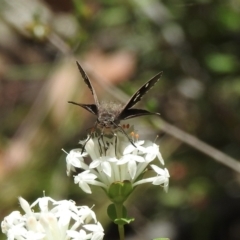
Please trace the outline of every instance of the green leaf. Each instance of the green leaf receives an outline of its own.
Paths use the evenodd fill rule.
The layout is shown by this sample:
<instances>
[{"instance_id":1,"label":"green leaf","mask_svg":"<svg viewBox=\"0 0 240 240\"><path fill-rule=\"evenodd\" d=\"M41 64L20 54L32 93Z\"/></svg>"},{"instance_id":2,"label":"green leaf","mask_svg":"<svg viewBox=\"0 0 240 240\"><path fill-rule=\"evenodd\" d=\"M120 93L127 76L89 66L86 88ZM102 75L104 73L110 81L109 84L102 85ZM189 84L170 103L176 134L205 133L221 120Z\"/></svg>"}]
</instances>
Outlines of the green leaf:
<instances>
[{"instance_id":1,"label":"green leaf","mask_svg":"<svg viewBox=\"0 0 240 240\"><path fill-rule=\"evenodd\" d=\"M127 210L124 205L123 207L122 205L122 212L121 216L122 216L121 218L117 218L117 216L116 209L114 204L110 204L107 209L107 213L109 217L115 224L119 225L123 225L128 224L133 221L134 221L134 218L128 218L127 215Z\"/></svg>"},{"instance_id":2,"label":"green leaf","mask_svg":"<svg viewBox=\"0 0 240 240\"><path fill-rule=\"evenodd\" d=\"M118 218L120 219L115 219L114 222L115 224L120 225L130 224L130 223L136 219L132 218Z\"/></svg>"}]
</instances>

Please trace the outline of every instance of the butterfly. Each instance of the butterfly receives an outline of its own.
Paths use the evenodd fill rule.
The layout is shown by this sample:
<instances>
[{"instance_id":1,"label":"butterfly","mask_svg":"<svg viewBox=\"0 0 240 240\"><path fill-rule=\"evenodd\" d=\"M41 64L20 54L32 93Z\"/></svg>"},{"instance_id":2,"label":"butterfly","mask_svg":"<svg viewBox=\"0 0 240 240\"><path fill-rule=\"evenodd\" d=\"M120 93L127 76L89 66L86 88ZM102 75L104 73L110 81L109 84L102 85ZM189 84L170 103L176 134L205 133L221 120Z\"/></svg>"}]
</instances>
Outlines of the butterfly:
<instances>
[{"instance_id":1,"label":"butterfly","mask_svg":"<svg viewBox=\"0 0 240 240\"><path fill-rule=\"evenodd\" d=\"M93 104L88 104L78 103L70 101L68 103L74 104L79 106L83 108L96 116L97 118L95 125L95 127L101 130L102 136L106 130L112 131L118 129L123 133L124 133L131 143L135 146L133 142L125 132L120 124L121 121L145 115L161 115L158 113L153 113L143 109L132 108L136 103L140 101L145 94L157 83L162 75L162 72L159 73L152 78L148 81L134 93L128 102L124 105L116 103L110 103L106 102L100 103L97 96L95 91L87 75L81 66L78 62L76 62L79 70L81 74L84 81L90 90L93 96L95 103ZM91 138L88 139L87 141Z\"/></svg>"}]
</instances>

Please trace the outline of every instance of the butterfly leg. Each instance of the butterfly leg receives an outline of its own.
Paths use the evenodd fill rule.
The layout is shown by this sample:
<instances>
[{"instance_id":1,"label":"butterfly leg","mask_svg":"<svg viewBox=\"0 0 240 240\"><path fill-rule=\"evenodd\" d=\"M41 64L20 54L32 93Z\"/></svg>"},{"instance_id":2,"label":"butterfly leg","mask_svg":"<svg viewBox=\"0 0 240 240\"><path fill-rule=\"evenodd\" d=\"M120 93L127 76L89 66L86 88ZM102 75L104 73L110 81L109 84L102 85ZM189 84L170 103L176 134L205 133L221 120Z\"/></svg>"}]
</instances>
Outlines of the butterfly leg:
<instances>
[{"instance_id":1,"label":"butterfly leg","mask_svg":"<svg viewBox=\"0 0 240 240\"><path fill-rule=\"evenodd\" d=\"M105 156L106 156L106 152L108 148L106 145L106 142L104 140L104 135L102 131L101 135L102 143L103 143L104 151Z\"/></svg>"},{"instance_id":2,"label":"butterfly leg","mask_svg":"<svg viewBox=\"0 0 240 240\"><path fill-rule=\"evenodd\" d=\"M82 147L81 155L82 153L83 155L83 153L85 149L85 147L87 143L93 136L95 132L96 123L95 126L91 128L91 131L84 143Z\"/></svg>"},{"instance_id":3,"label":"butterfly leg","mask_svg":"<svg viewBox=\"0 0 240 240\"><path fill-rule=\"evenodd\" d=\"M101 133L99 137L98 137L99 151L101 157L103 155L102 144L103 146L104 148L103 134ZM102 143L101 142L102 140Z\"/></svg>"},{"instance_id":4,"label":"butterfly leg","mask_svg":"<svg viewBox=\"0 0 240 240\"><path fill-rule=\"evenodd\" d=\"M98 141L99 145L100 155L103 155L103 152L106 156L106 151L107 149L106 144L104 140L104 129L103 127L100 135L98 138ZM104 148L104 153L103 151Z\"/></svg>"},{"instance_id":5,"label":"butterfly leg","mask_svg":"<svg viewBox=\"0 0 240 240\"><path fill-rule=\"evenodd\" d=\"M85 149L85 147L87 143L92 137L93 133L89 134L82 147L82 149L81 153L82 155Z\"/></svg>"},{"instance_id":6,"label":"butterfly leg","mask_svg":"<svg viewBox=\"0 0 240 240\"><path fill-rule=\"evenodd\" d=\"M118 143L117 138L117 134L116 133L112 134L114 135L115 141L115 153L117 156L117 141Z\"/></svg>"}]
</instances>

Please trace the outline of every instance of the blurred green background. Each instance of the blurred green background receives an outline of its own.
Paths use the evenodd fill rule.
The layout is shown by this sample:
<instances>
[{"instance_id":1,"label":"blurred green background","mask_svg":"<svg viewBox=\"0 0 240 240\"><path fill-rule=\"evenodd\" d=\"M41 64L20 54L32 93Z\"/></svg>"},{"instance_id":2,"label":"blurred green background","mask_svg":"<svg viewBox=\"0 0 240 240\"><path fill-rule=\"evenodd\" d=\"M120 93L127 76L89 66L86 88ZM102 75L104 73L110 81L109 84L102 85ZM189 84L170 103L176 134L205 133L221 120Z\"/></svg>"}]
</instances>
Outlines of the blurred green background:
<instances>
[{"instance_id":1,"label":"blurred green background","mask_svg":"<svg viewBox=\"0 0 240 240\"><path fill-rule=\"evenodd\" d=\"M42 196L44 189L47 195L57 199L73 199L79 205L95 205L94 209L106 232L106 240L118 239L116 226L111 223L105 211L109 203L102 190L95 187L92 195L85 195L65 173L65 154L61 149L68 151L78 146L78 141L86 137L86 130L93 125L95 117L83 110L66 102L70 100L78 102L91 103L93 98L78 72L75 61L78 60L91 78L100 98L120 99L125 102L126 98L123 92L130 95L149 79L162 70L163 76L159 82L144 99L141 105L149 110L159 112L165 121L194 136L235 159L240 159L240 49L240 0L209 0L175 1L146 0L112 1L48 0L44 1L22 0L1 0L0 17L0 189L0 220L14 210L20 210L17 197L21 196L30 202ZM141 139L153 140L159 135L157 141L171 175L169 193L163 193L162 189L151 185L139 186L126 204L129 210L129 216L135 217L136 221L126 228L127 240L143 240L158 237L168 237L172 240L219 240L223 239L234 240L240 239L240 172L229 168L197 150L198 144L190 146L178 139L164 129L153 127L151 120L159 121L155 116L148 116L131 121L138 130ZM0 239L6 239L1 233Z\"/></svg>"}]
</instances>

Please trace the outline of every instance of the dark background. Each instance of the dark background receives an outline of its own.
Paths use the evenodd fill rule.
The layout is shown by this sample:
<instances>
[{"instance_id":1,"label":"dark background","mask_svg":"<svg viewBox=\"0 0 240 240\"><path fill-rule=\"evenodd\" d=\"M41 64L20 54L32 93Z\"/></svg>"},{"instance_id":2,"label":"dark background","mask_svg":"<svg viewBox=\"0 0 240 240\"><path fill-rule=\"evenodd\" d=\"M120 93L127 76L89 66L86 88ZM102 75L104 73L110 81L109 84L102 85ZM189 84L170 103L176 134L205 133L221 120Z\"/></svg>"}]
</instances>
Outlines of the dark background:
<instances>
[{"instance_id":1,"label":"dark background","mask_svg":"<svg viewBox=\"0 0 240 240\"><path fill-rule=\"evenodd\" d=\"M43 190L50 196L56 199L73 199L79 205L94 206L98 219L104 226L106 233L105 239L118 239L116 226L111 223L106 214L106 209L109 202L101 189L93 187L93 195L85 195L65 173L65 153L61 152L62 147L67 151L77 147L78 140L86 138L86 130L93 125L95 118L83 110L67 103L68 100L92 104L93 98L83 82L75 64L76 60L80 61L91 78L100 98L120 99L125 102L124 92L129 95L158 72L163 71L163 76L159 82L144 99L140 105L151 111L160 112L162 119L237 160L240 155L240 68L239 64L240 22L240 2L236 0L227 0L161 1L157 0L103 1L55 0L43 1L21 0L2 0L0 12L0 183L0 220L14 210L20 210L17 197L21 196L30 202L43 195ZM127 239L150 239L156 237L168 237L173 240L219 240L223 239L240 240L240 187L239 166L229 168L211 158L212 148L204 154L197 150L198 144L186 145L183 134L182 140L177 139L165 129L154 127L150 120L158 121L155 116L137 118L132 122L138 130L141 139L153 140L159 135L157 140L171 176L169 191L166 195L159 187L146 184L138 187L126 204L131 217L135 217L136 221L126 228ZM223 163L228 164L227 157Z\"/></svg>"}]
</instances>

